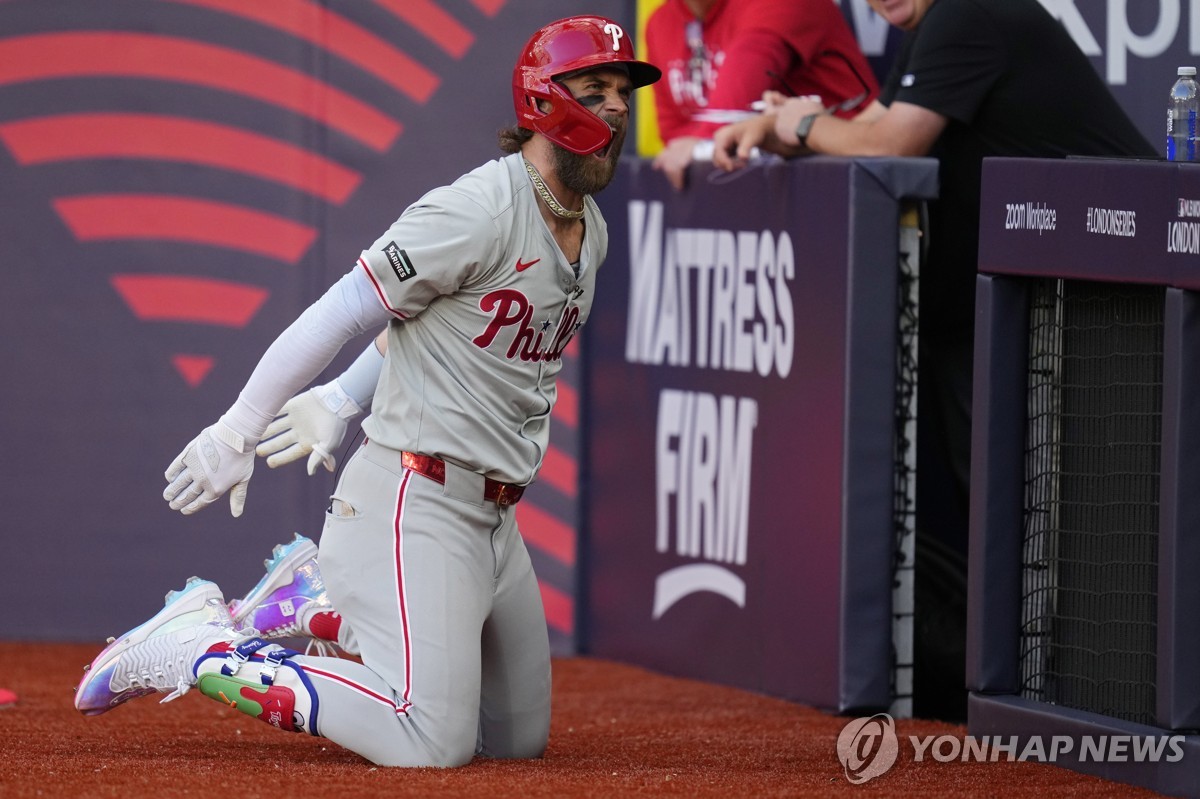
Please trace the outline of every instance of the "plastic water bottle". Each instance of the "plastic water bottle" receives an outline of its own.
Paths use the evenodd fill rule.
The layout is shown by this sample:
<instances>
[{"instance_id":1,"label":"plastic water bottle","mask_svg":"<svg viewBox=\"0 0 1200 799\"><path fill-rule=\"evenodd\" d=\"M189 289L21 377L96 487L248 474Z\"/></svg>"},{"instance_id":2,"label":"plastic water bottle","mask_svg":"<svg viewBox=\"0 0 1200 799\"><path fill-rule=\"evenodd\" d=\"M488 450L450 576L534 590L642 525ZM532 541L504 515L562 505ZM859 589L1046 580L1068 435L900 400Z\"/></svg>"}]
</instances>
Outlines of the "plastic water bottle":
<instances>
[{"instance_id":1,"label":"plastic water bottle","mask_svg":"<svg viewBox=\"0 0 1200 799\"><path fill-rule=\"evenodd\" d=\"M1167 152L1166 157L1168 161L1197 161L1197 116L1200 109L1200 101L1195 67L1179 67L1177 71L1178 78L1172 87L1170 94L1167 130Z\"/></svg>"}]
</instances>

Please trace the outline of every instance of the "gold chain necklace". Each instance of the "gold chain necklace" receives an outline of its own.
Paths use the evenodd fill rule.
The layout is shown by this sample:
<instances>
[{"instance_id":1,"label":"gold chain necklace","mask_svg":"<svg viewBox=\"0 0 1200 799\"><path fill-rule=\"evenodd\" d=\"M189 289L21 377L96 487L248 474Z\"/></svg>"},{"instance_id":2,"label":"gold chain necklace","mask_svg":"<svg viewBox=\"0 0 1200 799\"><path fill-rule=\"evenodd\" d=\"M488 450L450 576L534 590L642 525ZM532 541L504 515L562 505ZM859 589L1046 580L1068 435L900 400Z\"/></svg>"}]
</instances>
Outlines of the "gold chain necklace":
<instances>
[{"instance_id":1,"label":"gold chain necklace","mask_svg":"<svg viewBox=\"0 0 1200 799\"><path fill-rule=\"evenodd\" d=\"M561 218L568 219L581 219L584 215L584 210L572 211L563 206L551 192L538 171L529 161L525 161L525 166L533 185L540 196L552 213Z\"/></svg>"}]
</instances>

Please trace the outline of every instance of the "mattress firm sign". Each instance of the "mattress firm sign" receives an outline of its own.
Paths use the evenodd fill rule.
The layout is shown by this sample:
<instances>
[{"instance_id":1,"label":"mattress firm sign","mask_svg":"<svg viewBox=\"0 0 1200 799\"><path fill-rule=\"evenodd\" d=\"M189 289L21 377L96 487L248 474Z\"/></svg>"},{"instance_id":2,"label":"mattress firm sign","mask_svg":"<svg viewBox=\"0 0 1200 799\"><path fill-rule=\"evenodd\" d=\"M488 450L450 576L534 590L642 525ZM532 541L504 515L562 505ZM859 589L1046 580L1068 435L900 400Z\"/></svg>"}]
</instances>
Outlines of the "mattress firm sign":
<instances>
[{"instance_id":1,"label":"mattress firm sign","mask_svg":"<svg viewBox=\"0 0 1200 799\"><path fill-rule=\"evenodd\" d=\"M699 229L663 229L663 203L634 201L629 204L631 278L625 355L628 363L699 368L732 374L753 373L763 378L786 378L792 370L796 321L791 297L796 258L788 232ZM658 395L655 437L655 548L660 553L671 551L696 562L672 568L656 578L653 617L659 618L677 602L694 592L709 591L743 606L746 584L729 566L744 566L747 561L749 509L754 440L760 411L755 397L663 388Z\"/></svg>"},{"instance_id":2,"label":"mattress firm sign","mask_svg":"<svg viewBox=\"0 0 1200 799\"><path fill-rule=\"evenodd\" d=\"M694 165L688 192L676 193L646 161L624 163L616 182L600 198L609 228L609 252L583 343L588 357L588 650L673 673L724 682L825 707L890 703L892 518L898 203L888 192L898 175L918 174L934 187L935 167L918 159L808 159L762 164L731 179L705 179L704 165Z\"/></svg>"}]
</instances>

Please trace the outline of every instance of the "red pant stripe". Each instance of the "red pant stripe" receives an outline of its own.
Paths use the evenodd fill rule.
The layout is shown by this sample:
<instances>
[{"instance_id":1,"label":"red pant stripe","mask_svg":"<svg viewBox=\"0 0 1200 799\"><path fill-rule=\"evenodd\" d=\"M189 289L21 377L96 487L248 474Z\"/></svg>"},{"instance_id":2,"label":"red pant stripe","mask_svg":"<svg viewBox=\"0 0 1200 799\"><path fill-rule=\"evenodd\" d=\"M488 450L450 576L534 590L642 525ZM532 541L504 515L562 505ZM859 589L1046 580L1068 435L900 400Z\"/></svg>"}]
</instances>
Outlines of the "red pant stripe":
<instances>
[{"instance_id":1,"label":"red pant stripe","mask_svg":"<svg viewBox=\"0 0 1200 799\"><path fill-rule=\"evenodd\" d=\"M394 520L394 548L397 599L403 634L405 665L404 663L405 681L402 705L398 706L398 712L405 712L411 706L412 678L411 641L404 581L403 540L402 530L405 500L409 481L413 473L406 469L404 475L400 483Z\"/></svg>"}]
</instances>

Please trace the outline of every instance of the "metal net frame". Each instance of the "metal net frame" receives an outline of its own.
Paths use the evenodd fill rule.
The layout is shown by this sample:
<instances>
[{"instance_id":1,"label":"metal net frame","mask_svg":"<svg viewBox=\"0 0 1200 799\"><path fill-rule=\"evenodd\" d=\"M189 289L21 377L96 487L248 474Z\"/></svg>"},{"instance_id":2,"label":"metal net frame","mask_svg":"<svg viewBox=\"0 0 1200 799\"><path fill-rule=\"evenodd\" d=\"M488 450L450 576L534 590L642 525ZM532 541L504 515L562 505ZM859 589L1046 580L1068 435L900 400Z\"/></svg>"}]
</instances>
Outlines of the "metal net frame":
<instances>
[{"instance_id":1,"label":"metal net frame","mask_svg":"<svg viewBox=\"0 0 1200 799\"><path fill-rule=\"evenodd\" d=\"M919 329L918 296L920 265L923 252L924 205L913 203L904 208L901 218L897 284L897 321L893 451L893 529L895 540L893 563L893 669L891 714L898 717L911 717L913 710L914 615L915 540L916 536L916 464L918 333Z\"/></svg>"}]
</instances>

